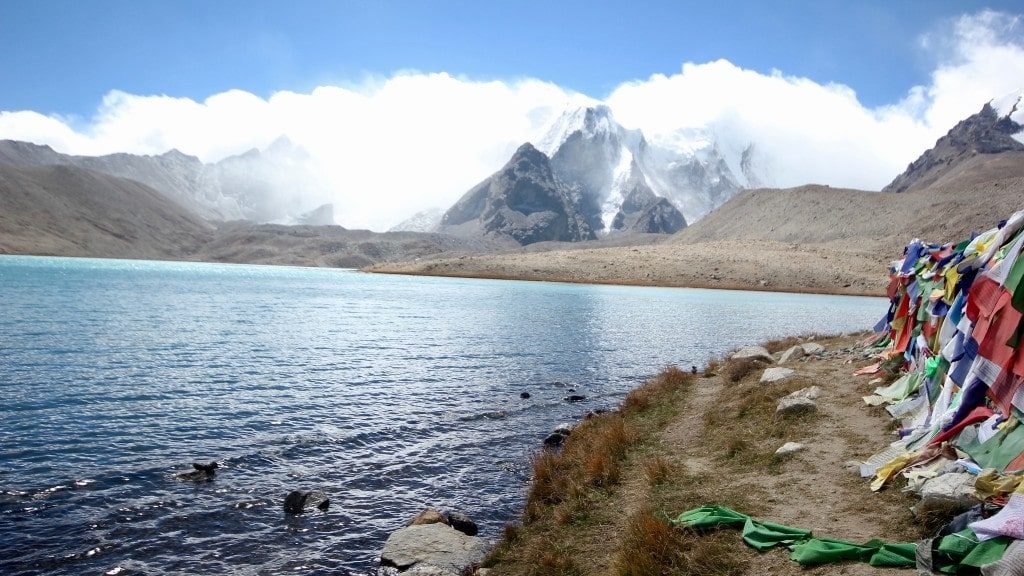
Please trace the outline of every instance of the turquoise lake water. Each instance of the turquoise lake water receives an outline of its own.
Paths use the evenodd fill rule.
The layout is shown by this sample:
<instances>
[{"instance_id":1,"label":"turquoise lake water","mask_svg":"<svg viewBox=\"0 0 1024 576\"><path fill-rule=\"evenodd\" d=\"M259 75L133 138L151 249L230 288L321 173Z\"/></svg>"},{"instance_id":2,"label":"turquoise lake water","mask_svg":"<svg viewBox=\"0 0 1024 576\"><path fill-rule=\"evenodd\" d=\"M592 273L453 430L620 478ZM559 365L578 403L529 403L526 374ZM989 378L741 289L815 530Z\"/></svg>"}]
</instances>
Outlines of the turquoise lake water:
<instances>
[{"instance_id":1,"label":"turquoise lake water","mask_svg":"<svg viewBox=\"0 0 1024 576\"><path fill-rule=\"evenodd\" d=\"M373 573L384 538L425 506L462 510L480 523L483 536L493 538L518 515L529 476L528 461L548 431L595 408L613 408L631 388L666 365L698 366L731 348L789 334L867 330L887 309L884 299L752 292L624 287L372 275L342 270L213 264L1 256L0 271L0 574ZM287 517L281 507L286 492L298 488L321 488L333 500L329 512ZM213 460L222 464L214 481L198 484L175 479L191 462ZM570 393L587 397L575 405L562 401Z\"/></svg>"}]
</instances>

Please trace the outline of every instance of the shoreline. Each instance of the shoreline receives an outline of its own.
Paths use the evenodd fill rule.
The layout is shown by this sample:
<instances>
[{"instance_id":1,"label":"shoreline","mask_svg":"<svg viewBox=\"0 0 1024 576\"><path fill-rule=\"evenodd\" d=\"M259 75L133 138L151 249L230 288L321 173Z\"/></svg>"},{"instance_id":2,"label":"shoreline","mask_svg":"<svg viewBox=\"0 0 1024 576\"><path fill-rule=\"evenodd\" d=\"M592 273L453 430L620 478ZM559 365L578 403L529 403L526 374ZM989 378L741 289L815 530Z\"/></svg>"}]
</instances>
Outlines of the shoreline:
<instances>
[{"instance_id":1,"label":"shoreline","mask_svg":"<svg viewBox=\"0 0 1024 576\"><path fill-rule=\"evenodd\" d=\"M711 360L705 370L693 376L670 368L630 391L618 409L577 423L560 452L542 451L532 460L533 475L519 523L507 526L476 573L492 576L539 574L658 574L672 566L681 574L714 573L804 575L809 571L776 552L756 552L743 546L738 532L727 531L698 535L689 531L672 530L666 520L685 510L715 503L771 521L810 528L818 535L863 541L877 537L893 541L915 541L926 529L909 511L910 498L895 488L875 494L850 466L851 459L862 461L891 442L889 414L866 407L859 397L869 379L852 374L857 368L875 361L864 356L860 345L865 332L830 336L798 336L763 343L777 360L789 345L822 344L824 350L784 364L724 359ZM775 404L782 398L813 386L823 389L815 410L778 418ZM811 574L829 574L832 567L849 574L882 574L890 571L846 563L812 570ZM796 372L792 377L769 384L759 381L764 369L786 366ZM775 449L792 439L808 445L796 454L778 456Z\"/></svg>"},{"instance_id":2,"label":"shoreline","mask_svg":"<svg viewBox=\"0 0 1024 576\"><path fill-rule=\"evenodd\" d=\"M358 269L359 272L372 274L448 278L481 279L492 280L542 282L609 286L699 289L762 292L840 296L867 297L885 297L884 290L876 291L853 291L838 289L825 289L794 287L753 286L735 283L698 283L636 280L616 278L601 279L597 278L580 279L550 274L524 275L483 272L455 272L447 273L439 271L407 270L386 269L383 264Z\"/></svg>"}]
</instances>

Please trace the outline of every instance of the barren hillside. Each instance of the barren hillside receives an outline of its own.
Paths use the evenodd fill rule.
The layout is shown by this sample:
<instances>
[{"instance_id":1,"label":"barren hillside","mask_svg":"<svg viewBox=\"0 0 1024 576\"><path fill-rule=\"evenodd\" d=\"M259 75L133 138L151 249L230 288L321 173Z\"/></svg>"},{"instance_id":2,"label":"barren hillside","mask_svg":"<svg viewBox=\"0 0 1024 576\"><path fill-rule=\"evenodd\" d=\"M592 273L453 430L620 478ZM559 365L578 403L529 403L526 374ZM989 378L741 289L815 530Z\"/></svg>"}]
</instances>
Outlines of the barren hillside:
<instances>
[{"instance_id":1,"label":"barren hillside","mask_svg":"<svg viewBox=\"0 0 1024 576\"><path fill-rule=\"evenodd\" d=\"M149 187L134 181L70 166L16 167L0 166L0 253L135 258L166 258L193 251L212 237L213 227Z\"/></svg>"}]
</instances>

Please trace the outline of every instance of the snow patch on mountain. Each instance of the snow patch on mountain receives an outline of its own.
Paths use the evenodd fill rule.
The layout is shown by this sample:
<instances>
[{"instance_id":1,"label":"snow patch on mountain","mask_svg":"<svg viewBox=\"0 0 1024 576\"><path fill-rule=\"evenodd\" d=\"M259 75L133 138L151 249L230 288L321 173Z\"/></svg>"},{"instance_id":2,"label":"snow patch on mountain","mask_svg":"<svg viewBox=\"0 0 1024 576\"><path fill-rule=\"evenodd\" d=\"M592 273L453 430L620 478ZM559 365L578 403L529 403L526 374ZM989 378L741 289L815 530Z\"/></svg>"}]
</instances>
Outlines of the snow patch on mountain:
<instances>
[{"instance_id":1,"label":"snow patch on mountain","mask_svg":"<svg viewBox=\"0 0 1024 576\"><path fill-rule=\"evenodd\" d=\"M990 104L1000 118L1008 118L1017 124L1024 126L1024 91L1018 90L992 100ZM1024 130L1010 136L1015 140L1024 144Z\"/></svg>"},{"instance_id":2,"label":"snow patch on mountain","mask_svg":"<svg viewBox=\"0 0 1024 576\"><path fill-rule=\"evenodd\" d=\"M592 207L591 222L594 229L612 230L611 224L631 189L627 187L638 178L659 197L666 198L682 212L688 222L695 221L743 188L763 185L767 179L762 176L765 160L751 142L741 145L721 144L710 129L684 129L657 135L650 140L638 129L627 129L616 122L611 109L605 104L592 103L567 109L549 127L539 142L538 148L552 159L552 166L556 176L589 200L583 204Z\"/></svg>"}]
</instances>

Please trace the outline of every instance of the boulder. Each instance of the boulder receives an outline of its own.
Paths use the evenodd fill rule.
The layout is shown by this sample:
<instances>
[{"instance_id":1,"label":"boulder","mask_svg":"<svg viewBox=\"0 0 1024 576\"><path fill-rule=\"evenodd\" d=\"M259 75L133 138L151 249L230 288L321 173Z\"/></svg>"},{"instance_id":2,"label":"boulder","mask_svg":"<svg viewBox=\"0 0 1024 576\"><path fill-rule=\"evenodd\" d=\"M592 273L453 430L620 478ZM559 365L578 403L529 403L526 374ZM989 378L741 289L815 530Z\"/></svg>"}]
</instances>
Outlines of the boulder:
<instances>
[{"instance_id":1,"label":"boulder","mask_svg":"<svg viewBox=\"0 0 1024 576\"><path fill-rule=\"evenodd\" d=\"M772 383L784 380L795 373L793 369L778 367L766 368L760 379L760 383Z\"/></svg>"},{"instance_id":2,"label":"boulder","mask_svg":"<svg viewBox=\"0 0 1024 576\"><path fill-rule=\"evenodd\" d=\"M529 399L531 396L532 395L528 392L521 392L520 394L520 398L523 399Z\"/></svg>"},{"instance_id":3,"label":"boulder","mask_svg":"<svg viewBox=\"0 0 1024 576\"><path fill-rule=\"evenodd\" d=\"M310 491L302 490L296 490L289 493L286 497L284 504L284 509L287 513L294 514L299 514L313 509L314 508L324 511L328 510L330 502L329 499L323 492L314 490Z\"/></svg>"},{"instance_id":4,"label":"boulder","mask_svg":"<svg viewBox=\"0 0 1024 576\"><path fill-rule=\"evenodd\" d=\"M562 445L567 437L568 436L559 432L553 432L544 438L543 443L545 447L556 448L562 446Z\"/></svg>"},{"instance_id":5,"label":"boulder","mask_svg":"<svg viewBox=\"0 0 1024 576\"><path fill-rule=\"evenodd\" d=\"M587 398L582 395L570 395L563 398L564 401L571 403L579 402L584 400Z\"/></svg>"},{"instance_id":6,"label":"boulder","mask_svg":"<svg viewBox=\"0 0 1024 576\"><path fill-rule=\"evenodd\" d=\"M975 476L965 472L950 472L925 481L920 493L921 500L913 509L917 515L933 510L939 509L947 511L951 508L958 511L967 510L978 503L974 490Z\"/></svg>"},{"instance_id":7,"label":"boulder","mask_svg":"<svg viewBox=\"0 0 1024 576\"><path fill-rule=\"evenodd\" d=\"M817 386L812 386L791 393L784 398L805 398L811 400L817 400L821 395L821 389Z\"/></svg>"},{"instance_id":8,"label":"boulder","mask_svg":"<svg viewBox=\"0 0 1024 576\"><path fill-rule=\"evenodd\" d=\"M447 515L448 524L453 528L469 536L477 536L479 529L475 522L466 515L459 512L449 511Z\"/></svg>"},{"instance_id":9,"label":"boulder","mask_svg":"<svg viewBox=\"0 0 1024 576\"><path fill-rule=\"evenodd\" d=\"M448 521L445 516L435 509L431 508L427 508L420 513L408 522L406 526L425 525L437 523L448 524Z\"/></svg>"},{"instance_id":10,"label":"boulder","mask_svg":"<svg viewBox=\"0 0 1024 576\"><path fill-rule=\"evenodd\" d=\"M783 456L795 453L801 451L805 449L805 445L800 443L794 442L786 442L783 446L776 450L775 455L779 456Z\"/></svg>"},{"instance_id":11,"label":"boulder","mask_svg":"<svg viewBox=\"0 0 1024 576\"><path fill-rule=\"evenodd\" d=\"M776 412L777 415L793 414L814 411L817 409L816 403L812 400L802 397L798 397L792 398L787 396L780 400Z\"/></svg>"},{"instance_id":12,"label":"boulder","mask_svg":"<svg viewBox=\"0 0 1024 576\"><path fill-rule=\"evenodd\" d=\"M783 364L800 359L805 355L804 348L798 345L790 348L783 353L779 360L779 364Z\"/></svg>"},{"instance_id":13,"label":"boulder","mask_svg":"<svg viewBox=\"0 0 1024 576\"><path fill-rule=\"evenodd\" d=\"M747 358L765 361L769 363L774 363L775 361L774 357L763 347L759 346L751 346L742 348L733 353L731 357L733 359L747 359Z\"/></svg>"},{"instance_id":14,"label":"boulder","mask_svg":"<svg viewBox=\"0 0 1024 576\"><path fill-rule=\"evenodd\" d=\"M184 472L176 474L177 479L185 481L201 482L215 479L216 471L220 465L215 461L208 463L192 463L193 470L188 472Z\"/></svg>"},{"instance_id":15,"label":"boulder","mask_svg":"<svg viewBox=\"0 0 1024 576\"><path fill-rule=\"evenodd\" d=\"M820 355L825 353L826 349L823 345L812 342L801 344L804 354L809 355Z\"/></svg>"},{"instance_id":16,"label":"boulder","mask_svg":"<svg viewBox=\"0 0 1024 576\"><path fill-rule=\"evenodd\" d=\"M462 574L480 563L484 558L488 550L487 541L481 538L467 535L444 524L437 523L433 524L408 526L391 534L385 543L381 556L381 565L395 568L406 573L413 569L419 571L410 573L455 575ZM431 571L423 572L429 566Z\"/></svg>"}]
</instances>

